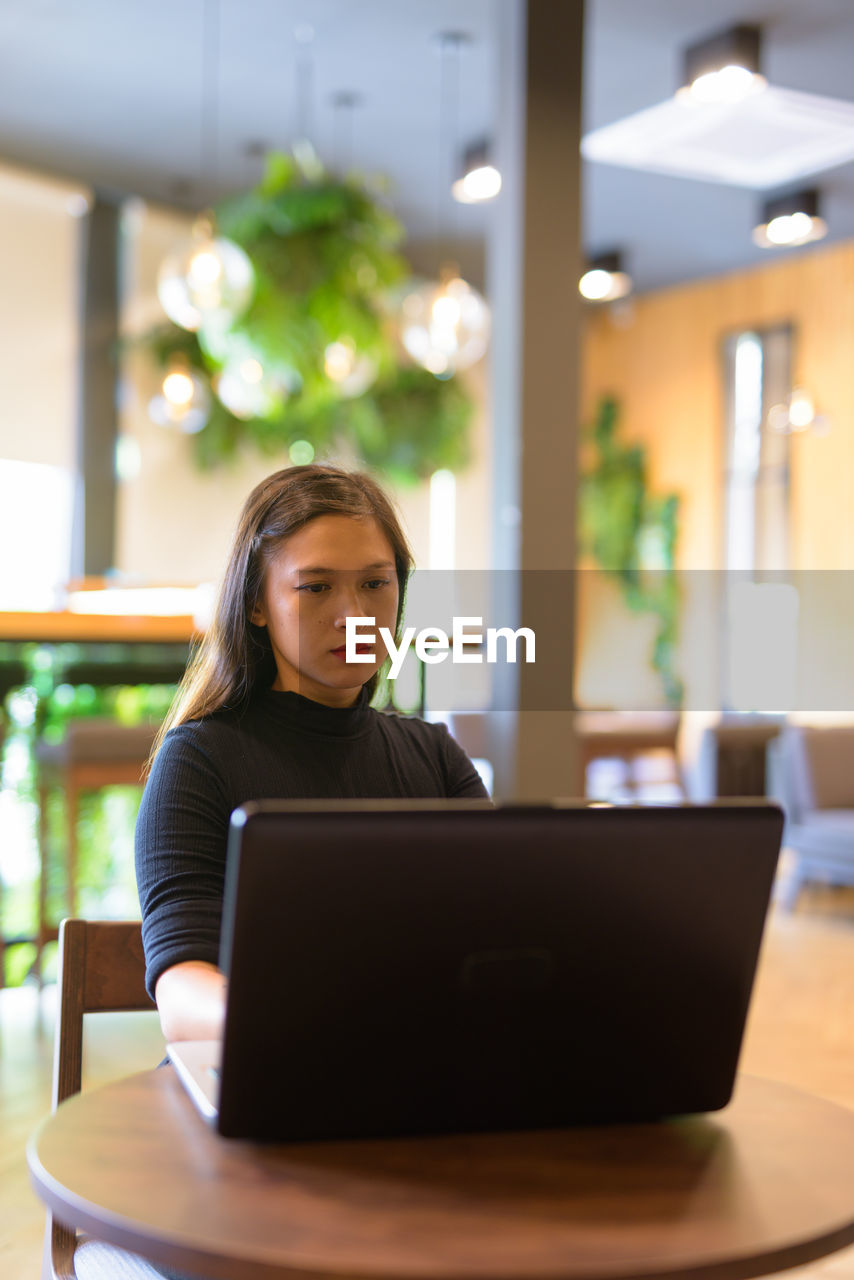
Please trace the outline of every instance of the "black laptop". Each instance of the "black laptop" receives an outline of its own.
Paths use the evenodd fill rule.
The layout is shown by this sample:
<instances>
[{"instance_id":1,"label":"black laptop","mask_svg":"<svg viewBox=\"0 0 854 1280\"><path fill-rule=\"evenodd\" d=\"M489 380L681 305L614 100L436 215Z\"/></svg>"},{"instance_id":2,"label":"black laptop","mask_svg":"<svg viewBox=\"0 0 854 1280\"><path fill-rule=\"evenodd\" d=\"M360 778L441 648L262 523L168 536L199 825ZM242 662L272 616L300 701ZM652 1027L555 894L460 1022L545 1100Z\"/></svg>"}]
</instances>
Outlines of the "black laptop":
<instances>
[{"instance_id":1,"label":"black laptop","mask_svg":"<svg viewBox=\"0 0 854 1280\"><path fill-rule=\"evenodd\" d=\"M220 965L230 978L224 1042L170 1045L170 1055L198 1104L223 1135L264 1140L299 1140L514 1129L637 1121L722 1108L730 1099L782 833L783 815L774 804L740 803L674 807L492 806L478 802L259 803L236 810L231 821Z\"/></svg>"}]
</instances>

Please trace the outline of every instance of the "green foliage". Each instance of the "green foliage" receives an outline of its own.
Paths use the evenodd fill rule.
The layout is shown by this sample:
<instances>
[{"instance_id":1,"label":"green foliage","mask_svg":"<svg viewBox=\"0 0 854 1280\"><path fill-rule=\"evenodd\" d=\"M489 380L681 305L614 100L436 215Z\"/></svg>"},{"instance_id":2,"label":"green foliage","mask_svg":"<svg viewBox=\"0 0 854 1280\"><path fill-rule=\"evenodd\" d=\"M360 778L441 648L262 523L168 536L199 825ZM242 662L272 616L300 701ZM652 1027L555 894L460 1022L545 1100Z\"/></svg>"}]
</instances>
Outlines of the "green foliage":
<instances>
[{"instance_id":1,"label":"green foliage","mask_svg":"<svg viewBox=\"0 0 854 1280\"><path fill-rule=\"evenodd\" d=\"M226 330L205 328L196 336L168 322L147 336L146 342L161 368L179 355L212 384L228 359L257 358L276 389L264 417L237 418L212 394L211 418L193 440L198 465L207 470L233 460L246 446L280 459L296 441L307 440L319 457L344 440L369 465L401 483L415 482L438 468L462 466L468 457L467 431L472 409L467 395L455 379L440 381L421 369L403 365L386 310L386 298L410 273L398 250L403 228L362 183L329 176L314 158L271 154L260 186L225 202L216 211L218 232L244 248L255 268L256 288L249 309ZM323 358L328 345L344 340L377 367L376 381L361 394L348 396L326 375Z\"/></svg>"},{"instance_id":2,"label":"green foliage","mask_svg":"<svg viewBox=\"0 0 854 1280\"><path fill-rule=\"evenodd\" d=\"M596 459L595 466L583 474L580 495L581 542L602 567L630 583L637 571L639 537L642 526L646 483L644 454L640 446L626 446L617 439L618 406L614 399L602 399L591 433Z\"/></svg>"},{"instance_id":3,"label":"green foliage","mask_svg":"<svg viewBox=\"0 0 854 1280\"><path fill-rule=\"evenodd\" d=\"M654 613L658 622L651 661L661 678L668 704L678 706L682 702L683 685L675 671L675 649L678 629L679 591L674 570L679 508L678 494L650 495L648 488L645 451L642 446L625 444L618 435L619 405L613 397L603 397L587 438L594 463L582 472L579 499L580 540L582 549L593 556L600 567L619 581L627 604L633 611Z\"/></svg>"},{"instance_id":4,"label":"green foliage","mask_svg":"<svg viewBox=\"0 0 854 1280\"><path fill-rule=\"evenodd\" d=\"M25 979L35 962L36 958L36 948L34 944L25 943L7 948L5 962L6 966L5 983L10 988L22 985Z\"/></svg>"},{"instance_id":5,"label":"green foliage","mask_svg":"<svg viewBox=\"0 0 854 1280\"><path fill-rule=\"evenodd\" d=\"M415 367L400 367L380 382L362 399L371 411L352 423L357 448L367 464L383 471L401 485L425 477L438 468L461 469L468 463L470 456L468 429L472 413L472 402L455 378L441 381L425 370ZM424 450L429 441L429 451Z\"/></svg>"},{"instance_id":6,"label":"green foliage","mask_svg":"<svg viewBox=\"0 0 854 1280\"><path fill-rule=\"evenodd\" d=\"M68 645L0 644L0 659L23 664L23 680L5 700L3 786L20 817L20 828L15 828L17 874L0 888L0 926L7 940L35 936L36 887L29 873L17 879L18 868L37 865L37 788L35 750L37 742L59 743L71 721L98 715L129 725L163 720L175 691L174 684L108 684L111 662L115 664L116 680L130 680L128 647L120 644ZM78 865L79 909L83 915L124 917L138 910L133 867L133 830L141 792L137 786L116 786L81 795L78 816ZM65 799L60 788L52 788L47 800L48 900L49 916L58 920L66 911L63 852L67 839ZM7 985L16 986L25 980L36 956L33 944L20 942L6 949L5 974ZM68 667L88 661L101 663L104 684L67 683L64 679ZM160 647L132 646L139 661L155 661L162 653ZM49 975L56 958L51 955L45 964Z\"/></svg>"}]
</instances>

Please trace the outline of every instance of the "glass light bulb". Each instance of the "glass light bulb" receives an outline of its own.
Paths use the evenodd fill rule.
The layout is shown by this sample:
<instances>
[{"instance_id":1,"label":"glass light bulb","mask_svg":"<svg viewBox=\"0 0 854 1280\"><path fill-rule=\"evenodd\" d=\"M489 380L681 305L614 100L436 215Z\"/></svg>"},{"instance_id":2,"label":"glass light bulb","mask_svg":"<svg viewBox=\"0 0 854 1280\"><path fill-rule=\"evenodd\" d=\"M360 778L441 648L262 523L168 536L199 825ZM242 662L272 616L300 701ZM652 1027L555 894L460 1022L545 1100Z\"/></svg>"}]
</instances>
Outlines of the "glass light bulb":
<instances>
[{"instance_id":1,"label":"glass light bulb","mask_svg":"<svg viewBox=\"0 0 854 1280\"><path fill-rule=\"evenodd\" d=\"M490 319L488 306L479 292L456 275L441 284L425 283L408 293L401 304L400 327L401 342L412 358L435 375L441 377L451 376L455 371L469 367L482 357L488 344Z\"/></svg>"},{"instance_id":2,"label":"glass light bulb","mask_svg":"<svg viewBox=\"0 0 854 1280\"><path fill-rule=\"evenodd\" d=\"M224 237L213 237L208 226L204 224L195 229L190 242L164 260L158 273L157 290L159 300L169 318L185 329L196 331L206 322L226 321L230 323L244 312L250 303L254 289L254 271L250 260L242 248Z\"/></svg>"},{"instance_id":3,"label":"glass light bulb","mask_svg":"<svg viewBox=\"0 0 854 1280\"><path fill-rule=\"evenodd\" d=\"M176 371L167 374L163 381L162 388L163 394L170 404L178 408L188 405L192 399L194 390L193 382L190 376L184 372Z\"/></svg>"},{"instance_id":4,"label":"glass light bulb","mask_svg":"<svg viewBox=\"0 0 854 1280\"><path fill-rule=\"evenodd\" d=\"M148 407L149 416L158 425L169 428L175 428L185 433L199 432L207 423L210 411L210 392L207 384L201 375L188 366L176 362L166 373L159 393L150 400Z\"/></svg>"},{"instance_id":5,"label":"glass light bulb","mask_svg":"<svg viewBox=\"0 0 854 1280\"><path fill-rule=\"evenodd\" d=\"M324 354L324 369L327 376L333 381L342 381L347 378L353 369L356 357L354 348L343 342L337 341L327 345Z\"/></svg>"},{"instance_id":6,"label":"glass light bulb","mask_svg":"<svg viewBox=\"0 0 854 1280\"><path fill-rule=\"evenodd\" d=\"M460 321L460 307L457 299L447 294L440 294L435 298L431 310L434 324L442 328L454 329Z\"/></svg>"},{"instance_id":7,"label":"glass light bulb","mask_svg":"<svg viewBox=\"0 0 854 1280\"><path fill-rule=\"evenodd\" d=\"M375 379L378 371L376 361L369 356L358 353L354 342L348 338L343 338L335 342L328 344L324 353L324 372L336 385L337 391L345 398L354 398L364 393Z\"/></svg>"},{"instance_id":8,"label":"glass light bulb","mask_svg":"<svg viewBox=\"0 0 854 1280\"><path fill-rule=\"evenodd\" d=\"M205 247L194 254L191 258L187 275L191 287L203 288L212 284L219 280L223 273L223 268L212 242L211 247Z\"/></svg>"},{"instance_id":9,"label":"glass light bulb","mask_svg":"<svg viewBox=\"0 0 854 1280\"><path fill-rule=\"evenodd\" d=\"M217 398L234 416L244 420L256 418L267 419L276 417L281 411L289 395L296 385L296 380L281 369L265 369L257 359L253 357L227 360L214 382Z\"/></svg>"}]
</instances>

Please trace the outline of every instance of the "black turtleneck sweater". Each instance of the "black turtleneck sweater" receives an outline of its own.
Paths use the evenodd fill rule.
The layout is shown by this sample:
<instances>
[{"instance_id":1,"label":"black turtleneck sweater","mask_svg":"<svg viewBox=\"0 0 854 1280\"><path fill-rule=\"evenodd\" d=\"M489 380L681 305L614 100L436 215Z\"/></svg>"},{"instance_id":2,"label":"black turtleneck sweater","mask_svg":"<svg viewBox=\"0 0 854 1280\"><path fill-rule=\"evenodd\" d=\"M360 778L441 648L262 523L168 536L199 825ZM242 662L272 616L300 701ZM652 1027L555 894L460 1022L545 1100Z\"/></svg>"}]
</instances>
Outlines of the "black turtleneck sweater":
<instances>
[{"instance_id":1,"label":"black turtleneck sweater","mask_svg":"<svg viewBox=\"0 0 854 1280\"><path fill-rule=\"evenodd\" d=\"M332 709L294 693L269 690L259 693L243 712L222 711L170 731L157 756L143 796L136 827L136 872L143 922L147 988L152 997L159 974L176 963L196 959L217 964L229 819L233 810L246 801L261 799L483 798L487 794L476 770L443 725L377 712L369 707L364 693L352 708Z\"/></svg>"}]
</instances>

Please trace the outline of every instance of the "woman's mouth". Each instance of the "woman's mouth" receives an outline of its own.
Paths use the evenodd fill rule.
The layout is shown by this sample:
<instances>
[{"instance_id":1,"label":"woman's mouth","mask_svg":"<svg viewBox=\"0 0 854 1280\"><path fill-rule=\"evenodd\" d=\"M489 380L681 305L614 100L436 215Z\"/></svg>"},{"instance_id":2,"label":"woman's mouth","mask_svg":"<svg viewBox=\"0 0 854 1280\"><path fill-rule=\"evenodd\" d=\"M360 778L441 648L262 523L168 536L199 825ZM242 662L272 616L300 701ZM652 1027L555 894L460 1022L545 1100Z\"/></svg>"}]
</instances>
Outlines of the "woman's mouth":
<instances>
[{"instance_id":1,"label":"woman's mouth","mask_svg":"<svg viewBox=\"0 0 854 1280\"><path fill-rule=\"evenodd\" d=\"M354 652L357 657L367 657L373 659L375 655L372 647L369 643L361 642L357 642L354 647ZM346 662L347 656L347 649L346 645L342 645L331 651L332 655L341 660Z\"/></svg>"}]
</instances>

